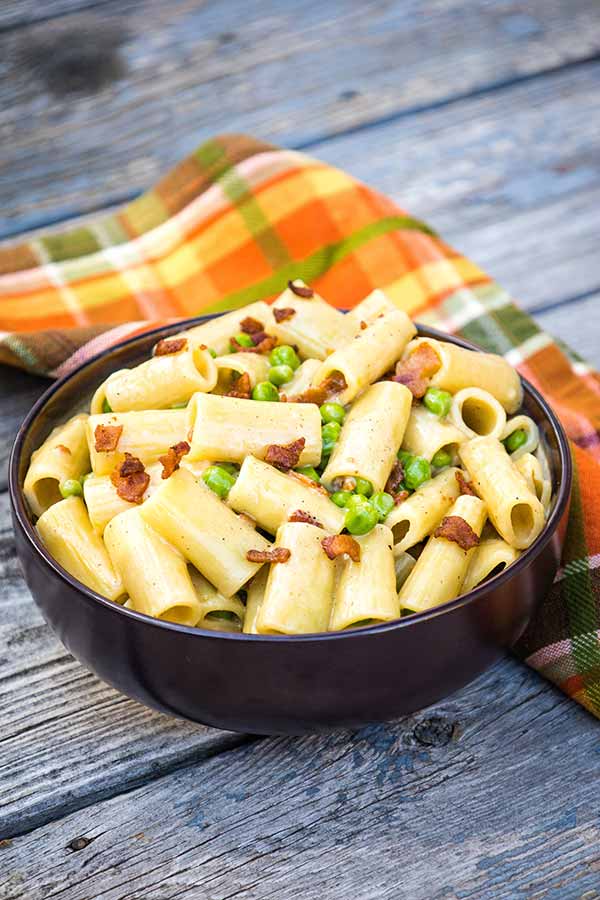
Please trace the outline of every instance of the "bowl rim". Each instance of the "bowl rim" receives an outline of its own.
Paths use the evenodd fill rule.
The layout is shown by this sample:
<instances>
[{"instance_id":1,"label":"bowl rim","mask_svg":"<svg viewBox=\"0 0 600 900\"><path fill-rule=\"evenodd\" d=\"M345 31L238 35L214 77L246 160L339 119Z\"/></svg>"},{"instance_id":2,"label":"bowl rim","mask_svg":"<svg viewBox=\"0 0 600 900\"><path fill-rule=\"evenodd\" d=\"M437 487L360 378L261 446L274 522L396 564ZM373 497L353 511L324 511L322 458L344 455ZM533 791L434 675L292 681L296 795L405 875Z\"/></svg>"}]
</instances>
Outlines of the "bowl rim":
<instances>
[{"instance_id":1,"label":"bowl rim","mask_svg":"<svg viewBox=\"0 0 600 900\"><path fill-rule=\"evenodd\" d=\"M554 433L558 447L562 473L553 510L538 537L521 555L516 561L495 576L461 596L436 607L388 622L356 629L293 635L265 635L236 632L216 631L174 623L131 610L98 594L65 571L46 549L30 520L23 492L19 482L19 471L24 443L29 430L55 393L89 366L121 349L159 335L175 333L183 329L209 321L229 311L196 316L165 324L125 339L95 354L49 386L35 403L21 424L11 450L8 469L8 487L10 503L15 517L33 552L66 584L77 591L87 603L100 604L109 612L127 617L147 626L206 639L260 643L285 643L345 640L407 628L446 614L476 602L492 588L501 587L529 565L543 550L552 538L570 501L573 471L569 442L563 426L549 404L537 389L519 373L525 391L534 398L542 410ZM420 323L414 322L418 335L450 342L458 346L478 352L488 352L467 340Z\"/></svg>"}]
</instances>

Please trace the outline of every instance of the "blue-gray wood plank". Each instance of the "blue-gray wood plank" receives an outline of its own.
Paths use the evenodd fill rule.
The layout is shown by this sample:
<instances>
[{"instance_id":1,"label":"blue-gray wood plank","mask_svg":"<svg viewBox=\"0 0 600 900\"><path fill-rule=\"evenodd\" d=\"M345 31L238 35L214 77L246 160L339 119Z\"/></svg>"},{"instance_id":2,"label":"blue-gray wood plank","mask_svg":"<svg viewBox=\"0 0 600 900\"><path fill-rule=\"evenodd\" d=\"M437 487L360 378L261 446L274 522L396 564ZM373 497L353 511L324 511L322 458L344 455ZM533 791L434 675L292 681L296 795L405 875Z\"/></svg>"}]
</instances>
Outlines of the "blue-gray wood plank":
<instances>
[{"instance_id":1,"label":"blue-gray wood plank","mask_svg":"<svg viewBox=\"0 0 600 900\"><path fill-rule=\"evenodd\" d=\"M142 189L203 137L219 130L252 130L261 136L305 147L391 194L414 213L431 219L449 240L498 277L549 328L600 365L600 275L598 259L598 9L594 0L403 3L232 2L55 0L42 4L9 0L0 9L1 204L4 235L103 206ZM22 835L0 845L0 898L133 898L298 896L433 898L597 898L600 883L594 786L597 775L597 723L536 676L508 660L457 696L414 718L355 735L303 740L264 740L234 749L243 738L168 720L118 696L71 660L37 614L16 569L5 496L0 497L0 835ZM6 371L0 373L0 467L18 421L44 382ZM86 63L98 84L96 93L65 94L65 63L77 78ZM113 41L121 54L100 67L85 33L91 31L100 49ZM65 846L80 834L94 841L77 853Z\"/></svg>"}]
</instances>

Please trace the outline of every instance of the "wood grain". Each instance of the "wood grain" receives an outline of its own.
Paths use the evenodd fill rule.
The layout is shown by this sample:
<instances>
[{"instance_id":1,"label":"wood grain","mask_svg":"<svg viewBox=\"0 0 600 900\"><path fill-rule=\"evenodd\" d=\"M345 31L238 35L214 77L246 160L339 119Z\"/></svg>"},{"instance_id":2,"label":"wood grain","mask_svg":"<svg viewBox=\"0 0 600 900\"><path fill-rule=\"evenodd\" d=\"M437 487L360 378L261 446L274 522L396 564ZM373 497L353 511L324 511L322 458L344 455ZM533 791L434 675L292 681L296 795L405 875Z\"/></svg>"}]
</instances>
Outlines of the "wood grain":
<instances>
[{"instance_id":1,"label":"wood grain","mask_svg":"<svg viewBox=\"0 0 600 900\"><path fill-rule=\"evenodd\" d=\"M20 837L1 852L0 896L5 900L45 900L68 896L69 900L125 900L209 897L213 900L230 898L347 897L402 900L433 900L484 897L488 900L575 898L597 887L600 868L596 780L600 774L596 723L587 714L515 662L508 659L458 695L412 718L334 736L298 739L264 739L170 775L138 789ZM89 843L77 852L68 847L78 837Z\"/></svg>"},{"instance_id":2,"label":"wood grain","mask_svg":"<svg viewBox=\"0 0 600 900\"><path fill-rule=\"evenodd\" d=\"M358 6L348 0L303 3L301 20L295 5L275 0L231 0L226 4L181 0L176 4L147 0L140 3L106 3L89 10L0 35L0 55L7 65L0 89L4 176L0 181L1 234L31 228L107 204L144 188L209 135L221 131L244 130L291 146L302 146L388 116L404 118L422 107L456 105L461 96L491 89L594 57L600 49L595 0L576 0L567 6L560 0L518 0L493 6L480 0L440 0L418 15L416 5L375 0Z\"/></svg>"}]
</instances>

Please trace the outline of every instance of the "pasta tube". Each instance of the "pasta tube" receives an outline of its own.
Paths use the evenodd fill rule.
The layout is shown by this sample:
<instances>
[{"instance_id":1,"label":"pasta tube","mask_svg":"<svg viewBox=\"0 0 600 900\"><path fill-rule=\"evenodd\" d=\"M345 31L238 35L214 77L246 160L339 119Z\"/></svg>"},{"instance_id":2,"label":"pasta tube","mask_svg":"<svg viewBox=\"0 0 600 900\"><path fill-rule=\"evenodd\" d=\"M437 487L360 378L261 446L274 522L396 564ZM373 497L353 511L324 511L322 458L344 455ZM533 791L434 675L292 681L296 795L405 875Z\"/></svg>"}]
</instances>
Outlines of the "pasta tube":
<instances>
[{"instance_id":1,"label":"pasta tube","mask_svg":"<svg viewBox=\"0 0 600 900\"><path fill-rule=\"evenodd\" d=\"M95 475L109 475L124 458L124 453L128 452L139 459L146 466L156 462L172 446L185 439L187 431L187 409L177 410L149 410L93 415L88 418L86 425L86 432L92 469ZM97 450L99 435L105 426L112 428L123 428L118 434L113 432L111 436L117 438L115 450ZM100 426L100 432L95 431Z\"/></svg>"},{"instance_id":2,"label":"pasta tube","mask_svg":"<svg viewBox=\"0 0 600 900\"><path fill-rule=\"evenodd\" d=\"M200 604L200 616L195 625L200 628L219 631L240 632L244 622L245 608L238 596L225 597L194 568L189 568L189 573L196 595Z\"/></svg>"},{"instance_id":3,"label":"pasta tube","mask_svg":"<svg viewBox=\"0 0 600 900\"><path fill-rule=\"evenodd\" d=\"M454 425L427 410L422 404L413 407L409 417L402 443L402 448L414 455L425 457L429 462L437 452L442 449L448 452L452 458L456 460L459 445L466 440L466 435Z\"/></svg>"},{"instance_id":4,"label":"pasta tube","mask_svg":"<svg viewBox=\"0 0 600 900\"><path fill-rule=\"evenodd\" d=\"M549 506L551 494L551 484L549 479L544 472L540 459L531 453L528 453L520 456L514 463L515 467L524 477L530 490L541 502L546 513Z\"/></svg>"},{"instance_id":5,"label":"pasta tube","mask_svg":"<svg viewBox=\"0 0 600 900\"><path fill-rule=\"evenodd\" d=\"M318 407L314 404L298 403L287 403L247 400L200 393L193 396L188 408L192 430L190 461L205 459L242 462L249 453L264 459L268 446L273 445L286 445L302 437L306 441L298 462L299 466L319 464L321 454L321 420Z\"/></svg>"},{"instance_id":6,"label":"pasta tube","mask_svg":"<svg viewBox=\"0 0 600 900\"><path fill-rule=\"evenodd\" d=\"M278 339L280 343L295 345L302 356L322 360L338 346L350 340L354 332L349 326L345 315L316 295L306 300L294 294L288 287L273 304L273 310L294 310L294 314L277 323L277 314L270 330ZM299 279L295 284L305 287Z\"/></svg>"},{"instance_id":7,"label":"pasta tube","mask_svg":"<svg viewBox=\"0 0 600 900\"><path fill-rule=\"evenodd\" d=\"M474 552L471 558L462 587L462 593L466 593L491 576L498 573L511 564L519 557L520 552L499 538L490 538L481 542Z\"/></svg>"},{"instance_id":8,"label":"pasta tube","mask_svg":"<svg viewBox=\"0 0 600 900\"><path fill-rule=\"evenodd\" d=\"M232 388L235 380L241 375L248 374L251 388L260 382L267 380L269 369L269 361L267 357L260 354L252 353L238 352L218 357L215 361L218 375L215 393L224 394Z\"/></svg>"},{"instance_id":9,"label":"pasta tube","mask_svg":"<svg viewBox=\"0 0 600 900\"><path fill-rule=\"evenodd\" d=\"M451 423L470 438L481 436L490 436L500 439L506 424L506 412L500 403L487 391L474 387L461 389L454 395L448 417Z\"/></svg>"},{"instance_id":10,"label":"pasta tube","mask_svg":"<svg viewBox=\"0 0 600 900\"><path fill-rule=\"evenodd\" d=\"M301 634L327 631L332 605L335 569L334 562L328 558L321 544L324 534L322 529L309 524L292 522L282 525L277 533L275 546L288 548L292 554L286 563L275 563L271 565L263 601L258 614L257 623L257 633Z\"/></svg>"},{"instance_id":11,"label":"pasta tube","mask_svg":"<svg viewBox=\"0 0 600 900\"><path fill-rule=\"evenodd\" d=\"M89 471L90 463L85 426L88 417L84 413L73 417L64 424L54 428L41 446L32 453L29 467L24 482L23 491L29 507L35 516L40 516L53 504L61 500L60 485L68 479L78 479Z\"/></svg>"},{"instance_id":12,"label":"pasta tube","mask_svg":"<svg viewBox=\"0 0 600 900\"><path fill-rule=\"evenodd\" d=\"M194 590L186 562L181 555L144 521L138 508L121 513L112 519L105 531L104 540L114 566L121 576L130 600L130 608L140 613L180 624L194 626L201 614L200 602Z\"/></svg>"},{"instance_id":13,"label":"pasta tube","mask_svg":"<svg viewBox=\"0 0 600 900\"><path fill-rule=\"evenodd\" d=\"M269 566L264 566L253 578L247 587L247 593L246 610L243 628L244 633L257 634L257 619L263 602L265 590L269 574Z\"/></svg>"},{"instance_id":14,"label":"pasta tube","mask_svg":"<svg viewBox=\"0 0 600 900\"><path fill-rule=\"evenodd\" d=\"M369 386L353 405L345 420L339 437L323 475L323 483L330 487L336 478L347 476L355 476L367 479L371 482L375 491L383 490L396 459L396 455L404 436L411 412L412 394L404 385L389 380Z\"/></svg>"},{"instance_id":15,"label":"pasta tube","mask_svg":"<svg viewBox=\"0 0 600 900\"><path fill-rule=\"evenodd\" d=\"M228 353L230 349L230 341L241 329L241 322L246 318L253 318L263 324L266 330L270 333L273 320L272 313L269 305L262 301L257 301L241 308L222 315L180 333L176 336L180 338L186 337L197 343L203 343L209 348L214 349L218 356Z\"/></svg>"},{"instance_id":16,"label":"pasta tube","mask_svg":"<svg viewBox=\"0 0 600 900\"><path fill-rule=\"evenodd\" d=\"M363 322L370 326L378 317L398 308L390 298L381 289L376 289L346 314L346 319L351 324L352 336L364 328Z\"/></svg>"},{"instance_id":17,"label":"pasta tube","mask_svg":"<svg viewBox=\"0 0 600 900\"><path fill-rule=\"evenodd\" d=\"M245 513L253 518L261 528L273 534L287 521L291 513L297 510L307 513L320 522L325 530L330 533L338 533L343 529L345 520L345 511L336 506L325 493L306 485L292 475L282 473L266 463L251 456L247 456L242 465L237 479L229 493L227 502L237 513Z\"/></svg>"},{"instance_id":18,"label":"pasta tube","mask_svg":"<svg viewBox=\"0 0 600 900\"><path fill-rule=\"evenodd\" d=\"M183 338L187 345L179 351L155 356L133 368L121 370L108 378L104 385L104 395L111 408L115 412L169 408L175 404L186 402L196 391L211 391L217 383L217 368L215 362L206 347ZM178 335L171 339L167 339L164 344L179 342Z\"/></svg>"},{"instance_id":19,"label":"pasta tube","mask_svg":"<svg viewBox=\"0 0 600 900\"><path fill-rule=\"evenodd\" d=\"M459 596L474 550L465 550L457 543L444 537L431 536L399 593L400 606L418 612L435 607L452 600ZM469 495L463 495L458 497L448 512L448 517L456 516L465 520L478 537L481 533L487 513L485 504L477 497Z\"/></svg>"},{"instance_id":20,"label":"pasta tube","mask_svg":"<svg viewBox=\"0 0 600 900\"><path fill-rule=\"evenodd\" d=\"M392 510L384 522L392 531L395 544L394 552L397 557L428 536L435 530L450 507L459 495L459 487L456 478L457 468L447 468L421 486L403 502Z\"/></svg>"},{"instance_id":21,"label":"pasta tube","mask_svg":"<svg viewBox=\"0 0 600 900\"><path fill-rule=\"evenodd\" d=\"M113 566L102 540L92 528L83 500L79 497L69 497L49 507L40 517L36 525L38 533L49 552L60 565L75 578L100 595L114 601L122 597L126 592L120 576Z\"/></svg>"},{"instance_id":22,"label":"pasta tube","mask_svg":"<svg viewBox=\"0 0 600 900\"><path fill-rule=\"evenodd\" d=\"M233 596L259 569L259 564L247 561L246 554L251 549L267 550L270 545L247 521L239 517L220 500L212 491L185 469L179 469L166 480L158 489L138 510L146 522L175 547L226 597Z\"/></svg>"},{"instance_id":23,"label":"pasta tube","mask_svg":"<svg viewBox=\"0 0 600 900\"><path fill-rule=\"evenodd\" d=\"M470 475L474 488L487 504L491 521L498 532L505 541L517 549L524 549L530 546L542 529L544 522L544 512L542 504L530 490L525 479L512 462L503 445L496 438L482 437L468 441L461 445L460 452L461 458Z\"/></svg>"},{"instance_id":24,"label":"pasta tube","mask_svg":"<svg viewBox=\"0 0 600 900\"><path fill-rule=\"evenodd\" d=\"M535 422L528 415L518 415L507 421L504 428L499 436L500 441L505 441L512 434L516 431L524 431L526 436L525 442L510 454L511 460L515 463L521 457L526 454L530 454L534 452L538 446L539 442L539 431Z\"/></svg>"},{"instance_id":25,"label":"pasta tube","mask_svg":"<svg viewBox=\"0 0 600 900\"><path fill-rule=\"evenodd\" d=\"M299 396L311 387L314 375L321 365L320 361L316 359L307 359L297 368L291 381L283 385L281 389L281 395L285 395L286 399L292 399Z\"/></svg>"},{"instance_id":26,"label":"pasta tube","mask_svg":"<svg viewBox=\"0 0 600 900\"><path fill-rule=\"evenodd\" d=\"M396 590L399 592L416 563L416 559L407 552L402 552L397 555L394 555L394 560L396 583Z\"/></svg>"},{"instance_id":27,"label":"pasta tube","mask_svg":"<svg viewBox=\"0 0 600 900\"><path fill-rule=\"evenodd\" d=\"M313 381L313 386L318 386L332 376L342 375L347 386L339 395L338 400L342 403L349 403L366 387L391 369L416 331L414 324L403 311L396 309L375 320L364 329L359 331L354 338L327 357L315 374Z\"/></svg>"},{"instance_id":28,"label":"pasta tube","mask_svg":"<svg viewBox=\"0 0 600 900\"><path fill-rule=\"evenodd\" d=\"M390 529L383 525L377 525L368 534L354 538L360 545L360 562L354 562L347 557L342 563L342 570L335 591L335 595L329 627L330 631L346 629L361 623L378 624L399 618L400 610L396 586L396 578L392 548L392 535Z\"/></svg>"},{"instance_id":29,"label":"pasta tube","mask_svg":"<svg viewBox=\"0 0 600 900\"><path fill-rule=\"evenodd\" d=\"M475 386L487 391L497 399L508 413L514 413L522 403L523 391L519 376L516 370L499 355L472 351L457 346L451 343L430 338L417 338L409 344L404 355L406 359L421 344L427 344L439 358L440 367L430 380L431 385L444 389L454 394L465 388Z\"/></svg>"},{"instance_id":30,"label":"pasta tube","mask_svg":"<svg viewBox=\"0 0 600 900\"><path fill-rule=\"evenodd\" d=\"M94 530L101 536L107 525L116 515L129 509L135 508L137 504L127 501L120 496L109 475L90 475L85 481L83 487L83 494L89 517ZM146 500L161 483L162 465L154 464L146 470L150 478L150 482L142 499Z\"/></svg>"}]
</instances>

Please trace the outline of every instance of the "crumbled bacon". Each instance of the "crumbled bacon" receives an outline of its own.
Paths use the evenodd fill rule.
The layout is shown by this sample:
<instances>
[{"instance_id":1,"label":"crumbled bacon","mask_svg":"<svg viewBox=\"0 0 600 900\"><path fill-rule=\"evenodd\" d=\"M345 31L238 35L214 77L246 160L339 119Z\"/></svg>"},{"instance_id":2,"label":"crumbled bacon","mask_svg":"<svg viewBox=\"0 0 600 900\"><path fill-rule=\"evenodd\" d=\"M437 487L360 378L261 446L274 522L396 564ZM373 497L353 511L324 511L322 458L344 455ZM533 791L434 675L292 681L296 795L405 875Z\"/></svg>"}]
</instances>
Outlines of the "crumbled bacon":
<instances>
[{"instance_id":1,"label":"crumbled bacon","mask_svg":"<svg viewBox=\"0 0 600 900\"><path fill-rule=\"evenodd\" d=\"M290 514L288 518L288 522L298 522L310 524L323 529L323 525L313 516L303 510L297 509Z\"/></svg>"},{"instance_id":2,"label":"crumbled bacon","mask_svg":"<svg viewBox=\"0 0 600 900\"><path fill-rule=\"evenodd\" d=\"M360 328L361 330L365 330L368 326L367 322L366 322L363 320L361 320L360 324Z\"/></svg>"},{"instance_id":3,"label":"crumbled bacon","mask_svg":"<svg viewBox=\"0 0 600 900\"><path fill-rule=\"evenodd\" d=\"M296 314L296 310L293 308L273 308L273 315L276 322L279 323L287 320L291 318Z\"/></svg>"},{"instance_id":4,"label":"crumbled bacon","mask_svg":"<svg viewBox=\"0 0 600 900\"><path fill-rule=\"evenodd\" d=\"M250 316L249 316L240 321L240 327L241 331L247 334L252 335L259 332L264 332L264 326L262 322Z\"/></svg>"},{"instance_id":5,"label":"crumbled bacon","mask_svg":"<svg viewBox=\"0 0 600 900\"><path fill-rule=\"evenodd\" d=\"M406 500L410 496L409 491L403 490L398 493L393 495L394 505L397 506Z\"/></svg>"},{"instance_id":6,"label":"crumbled bacon","mask_svg":"<svg viewBox=\"0 0 600 900\"><path fill-rule=\"evenodd\" d=\"M161 479L167 479L179 468L182 457L188 453L190 449L189 442L182 441L170 447L168 453L158 458L163 468Z\"/></svg>"},{"instance_id":7,"label":"crumbled bacon","mask_svg":"<svg viewBox=\"0 0 600 900\"><path fill-rule=\"evenodd\" d=\"M281 445L273 444L268 446L265 455L265 461L284 471L294 468L298 463L306 442L304 436L286 445Z\"/></svg>"},{"instance_id":8,"label":"crumbled bacon","mask_svg":"<svg viewBox=\"0 0 600 900\"><path fill-rule=\"evenodd\" d=\"M438 527L434 532L434 537L441 537L456 543L465 551L471 549L479 545L479 538L470 525L460 516L446 516Z\"/></svg>"},{"instance_id":9,"label":"crumbled bacon","mask_svg":"<svg viewBox=\"0 0 600 900\"><path fill-rule=\"evenodd\" d=\"M56 444L56 449L68 455L72 455L71 451L66 445L62 444L58 444L57 446Z\"/></svg>"},{"instance_id":10,"label":"crumbled bacon","mask_svg":"<svg viewBox=\"0 0 600 900\"><path fill-rule=\"evenodd\" d=\"M158 356L174 354L182 351L186 349L188 343L186 338L177 338L175 339L164 339L159 341L154 348L154 356Z\"/></svg>"},{"instance_id":11,"label":"crumbled bacon","mask_svg":"<svg viewBox=\"0 0 600 900\"><path fill-rule=\"evenodd\" d=\"M123 430L123 425L97 425L94 432L95 446L96 452L112 452L116 450Z\"/></svg>"},{"instance_id":12,"label":"crumbled bacon","mask_svg":"<svg viewBox=\"0 0 600 900\"><path fill-rule=\"evenodd\" d=\"M332 372L321 384L316 387L311 387L302 393L293 398L290 398L290 402L314 403L320 406L329 399L347 389L347 382L341 372Z\"/></svg>"},{"instance_id":13,"label":"crumbled bacon","mask_svg":"<svg viewBox=\"0 0 600 900\"><path fill-rule=\"evenodd\" d=\"M294 281L288 281L288 288L295 294L300 297L307 299L314 297L314 291L312 288L295 284Z\"/></svg>"},{"instance_id":14,"label":"crumbled bacon","mask_svg":"<svg viewBox=\"0 0 600 900\"><path fill-rule=\"evenodd\" d=\"M429 379L440 367L440 361L434 350L427 344L420 344L417 348L406 360L398 362L396 368L396 373L391 380L405 385L411 392L416 400L423 397L429 385Z\"/></svg>"},{"instance_id":15,"label":"crumbled bacon","mask_svg":"<svg viewBox=\"0 0 600 900\"><path fill-rule=\"evenodd\" d=\"M399 490L404 477L404 471L403 466L400 460L396 460L388 478L384 490L394 496L398 493Z\"/></svg>"},{"instance_id":16,"label":"crumbled bacon","mask_svg":"<svg viewBox=\"0 0 600 900\"><path fill-rule=\"evenodd\" d=\"M258 563L284 563L288 561L291 555L291 551L287 548L281 547L277 547L270 550L251 549L247 551L246 557L248 561Z\"/></svg>"},{"instance_id":17,"label":"crumbled bacon","mask_svg":"<svg viewBox=\"0 0 600 900\"><path fill-rule=\"evenodd\" d=\"M342 555L347 554L353 562L360 562L360 545L351 535L345 534L326 536L321 540L321 544L327 556L332 560Z\"/></svg>"},{"instance_id":18,"label":"crumbled bacon","mask_svg":"<svg viewBox=\"0 0 600 900\"><path fill-rule=\"evenodd\" d=\"M303 485L316 491L329 498L329 494L325 487L302 473L289 470L288 475L296 480Z\"/></svg>"},{"instance_id":19,"label":"crumbled bacon","mask_svg":"<svg viewBox=\"0 0 600 900\"><path fill-rule=\"evenodd\" d=\"M145 492L150 482L150 477L145 471L143 463L137 458L126 452L124 461L113 470L110 477L119 497L131 503L141 503Z\"/></svg>"},{"instance_id":20,"label":"crumbled bacon","mask_svg":"<svg viewBox=\"0 0 600 900\"><path fill-rule=\"evenodd\" d=\"M259 332L251 336L253 341L257 340L256 346L248 347L239 344L235 337L230 338L230 342L235 351L247 353L266 353L271 351L277 344L277 340L274 336L266 334L265 332Z\"/></svg>"},{"instance_id":21,"label":"crumbled bacon","mask_svg":"<svg viewBox=\"0 0 600 900\"><path fill-rule=\"evenodd\" d=\"M461 470L456 470L455 475L459 488L459 493L462 495L467 495L476 496L475 490L473 488L472 484L466 480Z\"/></svg>"},{"instance_id":22,"label":"crumbled bacon","mask_svg":"<svg viewBox=\"0 0 600 900\"><path fill-rule=\"evenodd\" d=\"M252 390L250 378L249 374L245 372L240 375L234 383L231 389L226 393L226 397L230 397L242 399L250 399Z\"/></svg>"}]
</instances>

